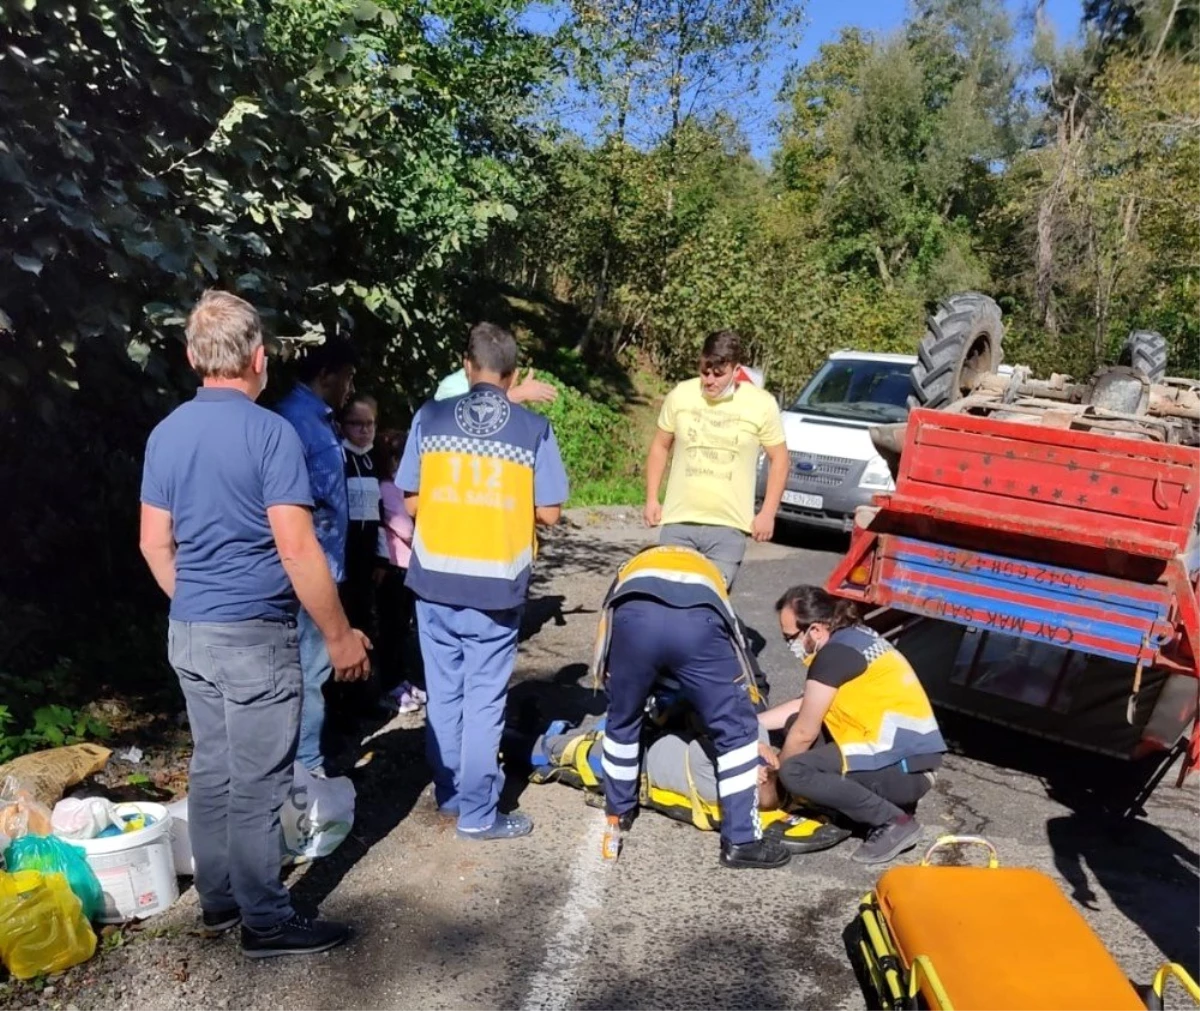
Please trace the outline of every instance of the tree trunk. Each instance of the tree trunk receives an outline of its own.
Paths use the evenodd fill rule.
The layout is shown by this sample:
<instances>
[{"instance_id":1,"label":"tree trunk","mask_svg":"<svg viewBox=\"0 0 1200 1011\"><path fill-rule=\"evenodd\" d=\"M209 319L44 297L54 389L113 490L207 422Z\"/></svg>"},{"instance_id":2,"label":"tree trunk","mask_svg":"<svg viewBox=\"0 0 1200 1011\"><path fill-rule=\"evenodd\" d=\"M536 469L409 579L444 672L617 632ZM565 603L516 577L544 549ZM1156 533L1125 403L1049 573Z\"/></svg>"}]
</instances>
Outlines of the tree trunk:
<instances>
[{"instance_id":1,"label":"tree trunk","mask_svg":"<svg viewBox=\"0 0 1200 1011\"><path fill-rule=\"evenodd\" d=\"M611 244L606 244L603 255L600 270L592 303L587 322L574 350L579 355L585 355L590 348L595 326L599 316L606 304L608 289L608 277L611 260Z\"/></svg>"},{"instance_id":2,"label":"tree trunk","mask_svg":"<svg viewBox=\"0 0 1200 1011\"><path fill-rule=\"evenodd\" d=\"M1163 49L1171 28L1179 11L1181 4L1181 0L1173 0L1172 8L1164 23L1154 51L1146 68L1146 74L1149 75L1155 67Z\"/></svg>"},{"instance_id":3,"label":"tree trunk","mask_svg":"<svg viewBox=\"0 0 1200 1011\"><path fill-rule=\"evenodd\" d=\"M883 251L880 245L876 244L874 248L874 252L881 279L887 289L893 288L893 281L891 273L888 267L887 260Z\"/></svg>"},{"instance_id":4,"label":"tree trunk","mask_svg":"<svg viewBox=\"0 0 1200 1011\"><path fill-rule=\"evenodd\" d=\"M1058 180L1043 196L1038 209L1037 228L1036 295L1040 325L1053 340L1057 340L1058 330L1053 289L1053 222L1059 189Z\"/></svg>"}]
</instances>

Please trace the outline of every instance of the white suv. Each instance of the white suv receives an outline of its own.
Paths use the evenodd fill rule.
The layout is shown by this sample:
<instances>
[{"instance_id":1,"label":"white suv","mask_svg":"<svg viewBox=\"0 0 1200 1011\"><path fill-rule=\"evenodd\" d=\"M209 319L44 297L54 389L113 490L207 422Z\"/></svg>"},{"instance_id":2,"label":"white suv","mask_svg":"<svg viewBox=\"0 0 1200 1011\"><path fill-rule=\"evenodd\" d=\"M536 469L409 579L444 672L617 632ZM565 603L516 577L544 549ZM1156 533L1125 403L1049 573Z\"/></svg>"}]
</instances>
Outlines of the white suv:
<instances>
[{"instance_id":1,"label":"white suv","mask_svg":"<svg viewBox=\"0 0 1200 1011\"><path fill-rule=\"evenodd\" d=\"M791 466L777 519L811 526L844 531L851 530L856 507L869 504L874 494L895 489L887 464L877 452L868 433L872 426L905 422L908 412L908 395L913 392L910 375L917 356L843 350L832 353L781 417ZM766 482L765 459L760 459L756 499L762 500Z\"/></svg>"}]
</instances>

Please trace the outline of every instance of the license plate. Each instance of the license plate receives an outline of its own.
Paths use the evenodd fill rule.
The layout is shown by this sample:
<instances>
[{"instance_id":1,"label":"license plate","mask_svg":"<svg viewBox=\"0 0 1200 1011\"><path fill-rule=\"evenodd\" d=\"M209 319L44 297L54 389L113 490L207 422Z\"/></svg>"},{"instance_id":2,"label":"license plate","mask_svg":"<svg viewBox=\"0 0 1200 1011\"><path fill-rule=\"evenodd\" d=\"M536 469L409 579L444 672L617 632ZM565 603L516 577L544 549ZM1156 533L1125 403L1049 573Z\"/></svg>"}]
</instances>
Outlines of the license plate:
<instances>
[{"instance_id":1,"label":"license plate","mask_svg":"<svg viewBox=\"0 0 1200 1011\"><path fill-rule=\"evenodd\" d=\"M787 504L807 509L818 510L823 510L823 496L785 490L782 497L782 501Z\"/></svg>"}]
</instances>

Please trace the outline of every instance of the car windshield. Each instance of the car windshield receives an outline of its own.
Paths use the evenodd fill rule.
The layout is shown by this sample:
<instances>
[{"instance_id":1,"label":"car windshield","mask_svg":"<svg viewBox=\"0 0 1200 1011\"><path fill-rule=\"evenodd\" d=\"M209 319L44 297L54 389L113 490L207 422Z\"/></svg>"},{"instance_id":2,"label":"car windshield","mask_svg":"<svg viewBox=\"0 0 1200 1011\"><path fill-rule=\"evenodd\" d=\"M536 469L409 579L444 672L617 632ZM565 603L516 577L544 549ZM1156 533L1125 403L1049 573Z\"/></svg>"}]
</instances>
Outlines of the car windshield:
<instances>
[{"instance_id":1,"label":"car windshield","mask_svg":"<svg viewBox=\"0 0 1200 1011\"><path fill-rule=\"evenodd\" d=\"M908 412L907 398L912 389L910 379L911 366L907 363L844 358L828 360L810 381L789 410L830 415L868 421L896 422L905 421Z\"/></svg>"}]
</instances>

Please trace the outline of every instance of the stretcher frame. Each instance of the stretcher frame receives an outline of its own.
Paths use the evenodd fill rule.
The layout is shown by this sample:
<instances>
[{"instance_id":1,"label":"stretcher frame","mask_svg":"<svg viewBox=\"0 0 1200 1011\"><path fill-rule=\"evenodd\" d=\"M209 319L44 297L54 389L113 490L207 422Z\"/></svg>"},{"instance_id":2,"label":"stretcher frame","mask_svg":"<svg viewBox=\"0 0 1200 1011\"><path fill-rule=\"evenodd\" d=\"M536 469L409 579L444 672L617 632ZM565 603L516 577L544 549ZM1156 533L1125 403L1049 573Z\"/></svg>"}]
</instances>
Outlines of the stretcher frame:
<instances>
[{"instance_id":1,"label":"stretcher frame","mask_svg":"<svg viewBox=\"0 0 1200 1011\"><path fill-rule=\"evenodd\" d=\"M955 1005L930 957L919 953L908 964L892 936L879 904L877 893L873 891L864 896L859 906L857 948L853 953L883 1009L913 1009L924 1006L943 1011L954 1011ZM1166 986L1174 979L1196 1005L1200 1007L1200 987L1185 969L1177 963L1165 962L1157 971L1150 986L1138 989L1148 1011L1162 1011ZM1000 868L999 855L994 845L983 837L947 835L937 839L924 853L920 866L931 866L931 858L938 850L954 846L978 846L987 850L989 869Z\"/></svg>"}]
</instances>

